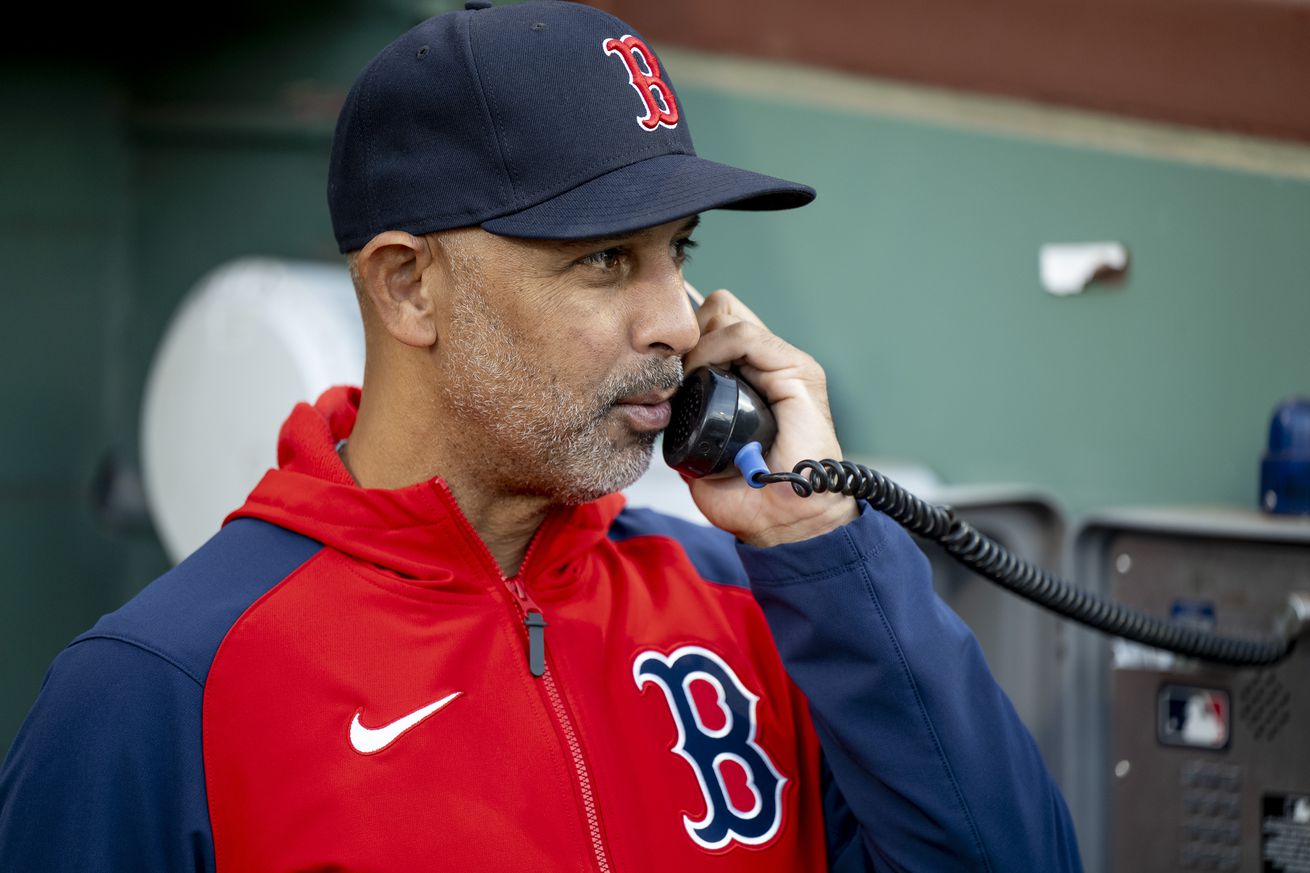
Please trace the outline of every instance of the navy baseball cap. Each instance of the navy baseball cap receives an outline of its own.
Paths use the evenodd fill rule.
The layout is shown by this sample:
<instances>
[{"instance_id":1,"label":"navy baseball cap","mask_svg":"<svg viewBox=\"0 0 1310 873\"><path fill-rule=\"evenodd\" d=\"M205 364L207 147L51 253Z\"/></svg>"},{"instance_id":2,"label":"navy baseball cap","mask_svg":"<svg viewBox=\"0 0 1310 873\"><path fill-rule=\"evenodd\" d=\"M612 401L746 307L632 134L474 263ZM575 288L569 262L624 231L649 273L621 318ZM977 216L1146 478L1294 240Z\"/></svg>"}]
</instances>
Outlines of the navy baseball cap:
<instances>
[{"instance_id":1,"label":"navy baseball cap","mask_svg":"<svg viewBox=\"0 0 1310 873\"><path fill-rule=\"evenodd\" d=\"M327 200L341 253L357 250L383 230L403 230L416 235L475 224L494 234L543 239L580 239L621 235L713 208L768 210L803 206L816 196L811 187L704 160L695 154L684 111L668 74L648 45L629 25L598 9L559 0L494 7L485 0L470 0L465 9L430 18L396 39L372 60L354 83L338 119L330 162Z\"/></svg>"}]
</instances>

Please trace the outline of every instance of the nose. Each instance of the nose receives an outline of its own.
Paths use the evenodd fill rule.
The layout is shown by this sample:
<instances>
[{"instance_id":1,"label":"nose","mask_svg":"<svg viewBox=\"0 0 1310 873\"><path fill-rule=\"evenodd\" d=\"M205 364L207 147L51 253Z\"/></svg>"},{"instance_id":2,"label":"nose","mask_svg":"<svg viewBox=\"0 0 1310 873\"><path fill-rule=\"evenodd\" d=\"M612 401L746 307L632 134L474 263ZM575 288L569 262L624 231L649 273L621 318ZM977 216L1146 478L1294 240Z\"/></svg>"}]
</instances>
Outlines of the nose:
<instances>
[{"instance_id":1,"label":"nose","mask_svg":"<svg viewBox=\"0 0 1310 873\"><path fill-rule=\"evenodd\" d=\"M637 303L639 310L633 324L633 346L642 353L657 352L670 356L682 357L694 347L700 338L700 330L692 302L684 287L681 270L671 264L652 278L639 296Z\"/></svg>"}]
</instances>

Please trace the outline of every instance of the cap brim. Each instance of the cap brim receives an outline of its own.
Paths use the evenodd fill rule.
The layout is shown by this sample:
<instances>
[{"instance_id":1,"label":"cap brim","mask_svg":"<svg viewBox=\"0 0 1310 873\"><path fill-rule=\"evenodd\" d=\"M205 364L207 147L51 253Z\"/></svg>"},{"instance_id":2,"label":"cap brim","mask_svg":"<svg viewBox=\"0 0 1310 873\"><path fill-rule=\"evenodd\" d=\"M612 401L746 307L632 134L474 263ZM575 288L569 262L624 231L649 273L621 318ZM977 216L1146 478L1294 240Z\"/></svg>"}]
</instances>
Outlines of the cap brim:
<instances>
[{"instance_id":1,"label":"cap brim","mask_svg":"<svg viewBox=\"0 0 1310 873\"><path fill-rule=\"evenodd\" d=\"M540 239L581 239L619 236L713 208L748 210L777 210L800 207L815 199L815 191L807 186L683 154L664 154L616 169L543 202L518 212L484 221L481 228L498 235Z\"/></svg>"}]
</instances>

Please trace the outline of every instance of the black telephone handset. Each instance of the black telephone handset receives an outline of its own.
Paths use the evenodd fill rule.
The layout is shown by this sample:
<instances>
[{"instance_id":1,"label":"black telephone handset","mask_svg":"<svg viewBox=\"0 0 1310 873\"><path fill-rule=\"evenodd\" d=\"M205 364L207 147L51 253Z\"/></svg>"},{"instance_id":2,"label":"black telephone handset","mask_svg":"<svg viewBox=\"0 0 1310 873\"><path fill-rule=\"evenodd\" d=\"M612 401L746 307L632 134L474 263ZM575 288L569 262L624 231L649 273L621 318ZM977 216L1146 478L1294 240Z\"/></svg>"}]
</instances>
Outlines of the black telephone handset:
<instances>
[{"instance_id":1,"label":"black telephone handset","mask_svg":"<svg viewBox=\"0 0 1310 873\"><path fill-rule=\"evenodd\" d=\"M941 545L949 555L975 572L1059 615L1113 635L1198 658L1236 666L1263 666L1286 658L1301 630L1301 623L1291 623L1283 636L1257 640L1226 637L1149 615L1083 590L1012 554L954 514L950 508L927 503L867 466L833 459L799 461L790 472L770 472L763 460L777 433L776 421L766 402L739 373L704 366L689 373L671 402L671 420L663 435L663 454L667 465L694 478L719 474L735 463L751 487L787 482L800 497L827 490L864 500L912 532ZM689 292L694 309L700 302Z\"/></svg>"},{"instance_id":2,"label":"black telephone handset","mask_svg":"<svg viewBox=\"0 0 1310 873\"><path fill-rule=\"evenodd\" d=\"M695 478L716 474L738 461L748 482L756 487L764 487L751 474L760 471L767 473L762 457L772 445L777 429L771 410L752 386L738 375L711 367L702 367L689 374L672 400L671 420L663 436L663 455L668 465Z\"/></svg>"},{"instance_id":3,"label":"black telephone handset","mask_svg":"<svg viewBox=\"0 0 1310 873\"><path fill-rule=\"evenodd\" d=\"M663 456L668 466L693 478L716 475L735 462L750 485L760 489L767 483L757 477L770 473L762 458L772 446L777 430L773 414L758 392L738 372L703 366L689 373L671 401L671 420L663 435ZM693 309L698 311L703 298L689 283L685 291Z\"/></svg>"}]
</instances>

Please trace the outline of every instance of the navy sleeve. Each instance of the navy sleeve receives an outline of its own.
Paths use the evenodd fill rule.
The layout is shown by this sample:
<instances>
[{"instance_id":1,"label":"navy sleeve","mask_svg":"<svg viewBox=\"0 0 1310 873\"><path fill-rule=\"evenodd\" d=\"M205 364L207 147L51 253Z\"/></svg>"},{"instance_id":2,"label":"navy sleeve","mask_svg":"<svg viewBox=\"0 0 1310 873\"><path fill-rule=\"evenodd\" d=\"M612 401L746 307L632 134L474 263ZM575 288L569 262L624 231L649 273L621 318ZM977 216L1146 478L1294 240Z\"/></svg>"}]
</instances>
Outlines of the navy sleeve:
<instances>
[{"instance_id":1,"label":"navy sleeve","mask_svg":"<svg viewBox=\"0 0 1310 873\"><path fill-rule=\"evenodd\" d=\"M930 564L907 533L889 518L864 504L859 519L814 539L767 548L736 545L752 589L762 606L789 674L806 695L837 794L825 789L832 870L851 870L870 869L894 871L1081 871L1074 831L1063 799L1047 771L1033 739L991 675L972 632L932 591Z\"/></svg>"},{"instance_id":2,"label":"navy sleeve","mask_svg":"<svg viewBox=\"0 0 1310 873\"><path fill-rule=\"evenodd\" d=\"M731 534L714 527L665 514L649 508L625 507L612 524L609 535L612 540L620 542L638 536L663 536L677 541L682 547L699 575L708 581L743 588L749 588L749 581L734 548L735 539Z\"/></svg>"},{"instance_id":3,"label":"navy sleeve","mask_svg":"<svg viewBox=\"0 0 1310 873\"><path fill-rule=\"evenodd\" d=\"M53 662L37 700L0 769L0 871L213 871L214 858L203 774L201 705L209 667L225 634L251 604L321 550L320 543L263 521L239 518L226 526L198 550L70 644Z\"/></svg>"},{"instance_id":4,"label":"navy sleeve","mask_svg":"<svg viewBox=\"0 0 1310 873\"><path fill-rule=\"evenodd\" d=\"M129 642L96 636L73 643L56 658L0 772L0 870L57 872L66 871L212 871L214 866L201 757L201 686L192 676L158 655Z\"/></svg>"}]
</instances>

